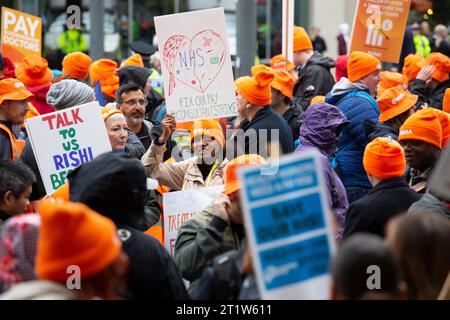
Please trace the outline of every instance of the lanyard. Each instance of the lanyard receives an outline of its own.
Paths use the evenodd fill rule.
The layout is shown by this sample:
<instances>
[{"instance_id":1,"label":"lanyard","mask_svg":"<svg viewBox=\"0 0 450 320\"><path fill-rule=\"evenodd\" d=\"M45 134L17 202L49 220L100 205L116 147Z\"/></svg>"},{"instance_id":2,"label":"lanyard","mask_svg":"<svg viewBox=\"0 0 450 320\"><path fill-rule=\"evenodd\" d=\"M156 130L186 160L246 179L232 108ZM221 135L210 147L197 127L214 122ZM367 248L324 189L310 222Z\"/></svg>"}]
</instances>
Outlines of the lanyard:
<instances>
[{"instance_id":1,"label":"lanyard","mask_svg":"<svg viewBox=\"0 0 450 320\"><path fill-rule=\"evenodd\" d=\"M220 161L216 160L209 173L205 181L205 187L208 187L211 182L213 173L217 167ZM182 190L185 190L187 186L187 180L184 180L182 188Z\"/></svg>"}]
</instances>

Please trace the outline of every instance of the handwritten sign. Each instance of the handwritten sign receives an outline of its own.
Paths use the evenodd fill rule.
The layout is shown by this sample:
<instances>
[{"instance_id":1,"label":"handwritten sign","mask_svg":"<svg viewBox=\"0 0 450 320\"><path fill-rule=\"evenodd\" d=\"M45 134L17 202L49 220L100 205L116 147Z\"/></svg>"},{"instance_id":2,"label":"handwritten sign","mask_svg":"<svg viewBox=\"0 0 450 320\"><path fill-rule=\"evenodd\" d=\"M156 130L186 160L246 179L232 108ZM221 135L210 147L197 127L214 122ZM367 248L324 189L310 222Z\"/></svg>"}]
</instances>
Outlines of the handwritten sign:
<instances>
[{"instance_id":1,"label":"handwritten sign","mask_svg":"<svg viewBox=\"0 0 450 320\"><path fill-rule=\"evenodd\" d=\"M244 211L245 223L254 263L259 291L263 299L328 299L330 285L329 266L331 257L335 250L334 238L331 226L331 220L327 213L327 202L324 187L324 180L319 156L316 150L286 156L280 159L279 169L276 173L269 175L264 175L261 166L243 167L238 173L244 186L240 191Z\"/></svg>"},{"instance_id":2,"label":"handwritten sign","mask_svg":"<svg viewBox=\"0 0 450 320\"><path fill-rule=\"evenodd\" d=\"M163 197L164 217L164 237L166 249L170 252L173 257L174 254L175 241L179 230L182 224L188 220L193 216L199 213L212 203L212 202L223 190L223 185L219 185L205 188L189 189L188 190L164 193Z\"/></svg>"},{"instance_id":3,"label":"handwritten sign","mask_svg":"<svg viewBox=\"0 0 450 320\"><path fill-rule=\"evenodd\" d=\"M404 35L408 17L411 0L359 0L355 15L351 40L350 51L362 51L372 55L385 62L398 63L399 61Z\"/></svg>"},{"instance_id":4,"label":"handwritten sign","mask_svg":"<svg viewBox=\"0 0 450 320\"><path fill-rule=\"evenodd\" d=\"M43 181L47 194L50 194L66 182L66 176L77 167L92 160L97 156L105 152L111 151L111 146L98 102L93 102L82 105L47 114L29 119L26 124L27 130Z\"/></svg>"},{"instance_id":5,"label":"handwritten sign","mask_svg":"<svg viewBox=\"0 0 450 320\"><path fill-rule=\"evenodd\" d=\"M155 17L155 26L158 39L159 50L162 54L162 72L166 96L168 112L174 115L178 122L184 122L193 120L236 116L237 110L231 62L228 45L223 7L214 9L204 10Z\"/></svg>"},{"instance_id":6,"label":"handwritten sign","mask_svg":"<svg viewBox=\"0 0 450 320\"><path fill-rule=\"evenodd\" d=\"M11 59L16 65L21 62L22 62L24 57L30 54L34 54L41 55L42 35L42 22L40 17L33 16L23 12L11 9L6 7L2 7L1 43L1 50L3 55Z\"/></svg>"}]
</instances>

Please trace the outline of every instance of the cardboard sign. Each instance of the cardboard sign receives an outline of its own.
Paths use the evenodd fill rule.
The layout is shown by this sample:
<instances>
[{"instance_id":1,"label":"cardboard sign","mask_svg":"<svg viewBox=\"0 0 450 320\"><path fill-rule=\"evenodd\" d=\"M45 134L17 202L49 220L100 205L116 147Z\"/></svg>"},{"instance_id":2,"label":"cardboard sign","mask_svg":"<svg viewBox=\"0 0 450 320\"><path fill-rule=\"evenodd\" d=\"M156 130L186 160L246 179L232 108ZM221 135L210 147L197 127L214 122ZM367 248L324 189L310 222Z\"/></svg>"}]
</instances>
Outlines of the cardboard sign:
<instances>
[{"instance_id":1,"label":"cardboard sign","mask_svg":"<svg viewBox=\"0 0 450 320\"><path fill-rule=\"evenodd\" d=\"M66 175L82 164L89 162L99 155L106 152L111 151L111 146L98 102L93 102L28 119L26 125L27 131L39 169L47 194L50 194L66 182Z\"/></svg>"},{"instance_id":2,"label":"cardboard sign","mask_svg":"<svg viewBox=\"0 0 450 320\"><path fill-rule=\"evenodd\" d=\"M171 192L163 194L164 220L164 239L166 248L173 257L176 238L181 225L195 215L199 213L212 203L215 198L223 191L223 185L219 185L205 188L191 189L181 191Z\"/></svg>"},{"instance_id":3,"label":"cardboard sign","mask_svg":"<svg viewBox=\"0 0 450 320\"><path fill-rule=\"evenodd\" d=\"M162 57L161 63L167 106L167 112L174 115L178 122L184 122L193 120L236 116L237 109L232 68L226 32L224 11L222 7L213 9L204 10L154 17L159 49Z\"/></svg>"},{"instance_id":4,"label":"cardboard sign","mask_svg":"<svg viewBox=\"0 0 450 320\"><path fill-rule=\"evenodd\" d=\"M362 51L372 55L385 62L398 63L399 61L408 16L411 3L411 0L359 0L355 15L350 48L350 52L355 51Z\"/></svg>"},{"instance_id":5,"label":"cardboard sign","mask_svg":"<svg viewBox=\"0 0 450 320\"><path fill-rule=\"evenodd\" d=\"M11 59L16 65L23 61L24 57L30 54L34 54L41 55L42 37L42 22L41 18L19 11L11 9L6 7L2 7L1 43L1 50L3 55Z\"/></svg>"},{"instance_id":6,"label":"cardboard sign","mask_svg":"<svg viewBox=\"0 0 450 320\"><path fill-rule=\"evenodd\" d=\"M335 251L334 237L331 226L331 219L327 212L328 203L325 196L324 181L319 155L316 150L284 156L280 160L279 167L275 174L265 175L262 166L243 167L239 171L239 176L244 186L240 191L244 213L247 235L250 245L260 294L263 299L329 299L330 283L329 266L331 258Z\"/></svg>"}]
</instances>

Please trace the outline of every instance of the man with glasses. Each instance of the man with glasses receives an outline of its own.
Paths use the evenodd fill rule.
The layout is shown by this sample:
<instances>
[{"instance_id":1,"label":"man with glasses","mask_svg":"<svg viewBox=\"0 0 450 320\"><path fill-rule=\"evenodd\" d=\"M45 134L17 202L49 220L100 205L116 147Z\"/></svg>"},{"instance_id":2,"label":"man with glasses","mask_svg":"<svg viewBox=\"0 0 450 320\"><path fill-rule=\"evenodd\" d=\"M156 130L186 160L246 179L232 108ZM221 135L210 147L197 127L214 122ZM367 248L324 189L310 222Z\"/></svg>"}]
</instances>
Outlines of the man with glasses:
<instances>
[{"instance_id":1,"label":"man with glasses","mask_svg":"<svg viewBox=\"0 0 450 320\"><path fill-rule=\"evenodd\" d=\"M147 100L144 95L143 89L135 83L127 83L119 88L116 93L117 109L123 113L126 119L128 128L137 135L139 139L147 151L152 141L151 132L153 125L152 123L144 119L146 110Z\"/></svg>"}]
</instances>

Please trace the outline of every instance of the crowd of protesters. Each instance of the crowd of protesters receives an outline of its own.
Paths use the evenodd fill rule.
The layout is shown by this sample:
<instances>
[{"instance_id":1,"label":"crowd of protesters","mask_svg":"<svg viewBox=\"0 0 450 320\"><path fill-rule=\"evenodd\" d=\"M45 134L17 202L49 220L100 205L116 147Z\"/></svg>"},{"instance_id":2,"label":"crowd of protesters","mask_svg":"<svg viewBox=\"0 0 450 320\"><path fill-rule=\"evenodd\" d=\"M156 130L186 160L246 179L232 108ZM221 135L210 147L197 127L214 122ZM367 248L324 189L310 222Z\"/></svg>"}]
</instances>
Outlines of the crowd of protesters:
<instances>
[{"instance_id":1,"label":"crowd of protesters","mask_svg":"<svg viewBox=\"0 0 450 320\"><path fill-rule=\"evenodd\" d=\"M166 109L158 54L141 41L131 45L134 54L119 64L111 59L92 60L86 53L72 52L63 57L61 75L55 76L44 57L29 55L16 67L7 57L1 57L3 68L0 72L0 299L172 299L231 300L260 298L244 224L238 169L244 166L263 164L277 156L314 149L320 153L327 203L333 219L337 252L330 267L332 282L330 297L334 299L437 299L450 272L450 200L434 194L428 189L430 178L450 138L450 60L445 39L436 40L436 52L419 52L405 56L402 72L383 71L381 62L374 56L357 51L339 57L336 61L313 50L313 43L302 27L294 27L293 62L286 61L282 55L273 56L269 66L255 64L250 75L235 79L238 117L223 119L206 119L180 124ZM99 102L112 150L77 168L67 176L68 183L47 196L25 125L26 119L93 101ZM208 207L181 225L175 244L174 257L164 248L162 195L167 192L222 185L225 189ZM382 271L380 290L371 290L366 286L368 265L378 265ZM79 266L79 289L68 288L69 266ZM148 190L147 178L156 179L160 186L155 190ZM188 137L185 145L175 138L176 134Z\"/></svg>"}]
</instances>

